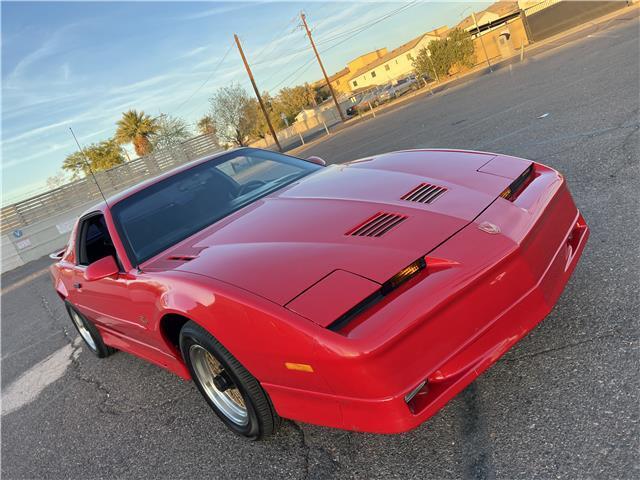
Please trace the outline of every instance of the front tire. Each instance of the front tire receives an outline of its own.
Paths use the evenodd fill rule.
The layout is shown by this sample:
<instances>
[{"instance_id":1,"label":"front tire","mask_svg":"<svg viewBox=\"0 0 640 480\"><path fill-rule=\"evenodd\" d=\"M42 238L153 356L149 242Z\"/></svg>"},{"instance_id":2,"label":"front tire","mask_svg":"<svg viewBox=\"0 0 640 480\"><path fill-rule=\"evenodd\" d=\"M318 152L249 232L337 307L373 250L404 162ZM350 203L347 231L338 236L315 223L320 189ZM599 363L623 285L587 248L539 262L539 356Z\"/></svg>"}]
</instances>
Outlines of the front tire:
<instances>
[{"instance_id":1,"label":"front tire","mask_svg":"<svg viewBox=\"0 0 640 480\"><path fill-rule=\"evenodd\" d=\"M65 303L66 308L74 326L87 347L93 353L99 358L104 358L109 356L115 352L115 350L105 344L100 333L93 323L91 322L79 312L70 303Z\"/></svg>"},{"instance_id":2,"label":"front tire","mask_svg":"<svg viewBox=\"0 0 640 480\"><path fill-rule=\"evenodd\" d=\"M209 405L228 428L237 434L252 440L258 440L273 434L281 422L267 395L258 382L223 345L219 342L207 331L190 320L183 327L180 333L180 347L183 358L197 387Z\"/></svg>"}]
</instances>

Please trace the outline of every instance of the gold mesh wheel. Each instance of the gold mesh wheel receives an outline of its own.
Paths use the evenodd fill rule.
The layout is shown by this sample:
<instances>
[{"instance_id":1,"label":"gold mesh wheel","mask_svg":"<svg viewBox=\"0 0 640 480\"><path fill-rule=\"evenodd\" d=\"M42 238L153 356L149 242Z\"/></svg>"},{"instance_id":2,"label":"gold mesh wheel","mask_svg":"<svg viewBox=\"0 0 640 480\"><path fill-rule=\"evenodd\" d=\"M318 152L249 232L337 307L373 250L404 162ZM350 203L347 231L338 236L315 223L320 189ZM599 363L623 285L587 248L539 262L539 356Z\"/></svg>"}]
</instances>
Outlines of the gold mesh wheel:
<instances>
[{"instance_id":1,"label":"gold mesh wheel","mask_svg":"<svg viewBox=\"0 0 640 480\"><path fill-rule=\"evenodd\" d=\"M249 418L248 413L244 399L240 391L236 385L232 384L226 388L222 389L216 383L216 378L225 374L224 368L221 364L213 355L200 345L195 344L190 347L189 352L191 362L197 378L203 389L208 397L221 412L231 421L240 426L247 425Z\"/></svg>"}]
</instances>

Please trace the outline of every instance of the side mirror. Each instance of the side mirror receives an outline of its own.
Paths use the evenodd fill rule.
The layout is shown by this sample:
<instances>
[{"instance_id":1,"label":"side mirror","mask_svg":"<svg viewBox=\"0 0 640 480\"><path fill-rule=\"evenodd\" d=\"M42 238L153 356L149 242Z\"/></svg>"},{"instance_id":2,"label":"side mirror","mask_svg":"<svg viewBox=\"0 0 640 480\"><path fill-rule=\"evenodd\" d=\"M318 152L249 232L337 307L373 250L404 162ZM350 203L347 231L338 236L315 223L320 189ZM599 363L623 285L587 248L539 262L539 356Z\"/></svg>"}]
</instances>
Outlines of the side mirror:
<instances>
[{"instance_id":1,"label":"side mirror","mask_svg":"<svg viewBox=\"0 0 640 480\"><path fill-rule=\"evenodd\" d=\"M321 166L326 166L326 162L321 158L316 156L311 156L306 159L306 160L313 163L317 164Z\"/></svg>"},{"instance_id":2,"label":"side mirror","mask_svg":"<svg viewBox=\"0 0 640 480\"><path fill-rule=\"evenodd\" d=\"M85 280L90 281L98 280L104 278L117 274L119 272L119 268L113 256L109 255L98 260L92 263L85 269L84 276Z\"/></svg>"}]
</instances>

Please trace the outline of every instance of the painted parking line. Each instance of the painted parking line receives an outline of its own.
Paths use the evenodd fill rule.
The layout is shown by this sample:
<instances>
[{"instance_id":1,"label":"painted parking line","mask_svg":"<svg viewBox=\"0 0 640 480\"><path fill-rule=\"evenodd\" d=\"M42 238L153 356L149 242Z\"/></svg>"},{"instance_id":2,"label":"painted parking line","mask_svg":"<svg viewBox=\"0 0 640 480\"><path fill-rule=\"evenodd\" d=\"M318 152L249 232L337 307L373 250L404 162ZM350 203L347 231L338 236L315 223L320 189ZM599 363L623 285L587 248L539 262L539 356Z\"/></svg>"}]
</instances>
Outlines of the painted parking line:
<instances>
[{"instance_id":1,"label":"painted parking line","mask_svg":"<svg viewBox=\"0 0 640 480\"><path fill-rule=\"evenodd\" d=\"M0 295L4 295L24 286L25 285L31 282L35 279L40 277L44 275L49 271L49 266L35 272L20 280L0 290Z\"/></svg>"},{"instance_id":2,"label":"painted parking line","mask_svg":"<svg viewBox=\"0 0 640 480\"><path fill-rule=\"evenodd\" d=\"M73 344L68 344L63 347L29 369L7 387L3 389L2 396L2 416L9 414L35 401L46 387L62 377L72 363L74 358L78 356L80 351L78 338Z\"/></svg>"}]
</instances>

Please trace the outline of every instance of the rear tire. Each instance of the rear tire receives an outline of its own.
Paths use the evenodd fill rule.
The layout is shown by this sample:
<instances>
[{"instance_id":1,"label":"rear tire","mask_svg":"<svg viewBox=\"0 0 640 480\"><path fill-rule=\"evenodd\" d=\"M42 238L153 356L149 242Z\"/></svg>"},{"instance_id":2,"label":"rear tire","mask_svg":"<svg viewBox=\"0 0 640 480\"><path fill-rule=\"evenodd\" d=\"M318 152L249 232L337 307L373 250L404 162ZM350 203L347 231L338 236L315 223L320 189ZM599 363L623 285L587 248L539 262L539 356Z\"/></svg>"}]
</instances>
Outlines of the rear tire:
<instances>
[{"instance_id":1,"label":"rear tire","mask_svg":"<svg viewBox=\"0 0 640 480\"><path fill-rule=\"evenodd\" d=\"M83 340L88 349L99 358L105 358L113 354L116 350L106 345L100 333L93 323L90 321L69 303L66 301L65 305L72 322L78 333Z\"/></svg>"},{"instance_id":2,"label":"rear tire","mask_svg":"<svg viewBox=\"0 0 640 480\"><path fill-rule=\"evenodd\" d=\"M256 378L252 376L232 354L206 330L190 320L183 327L180 333L180 350L194 382L209 405L227 427L235 433L252 440L258 440L274 434L282 421L275 411L267 394L262 388Z\"/></svg>"}]
</instances>

